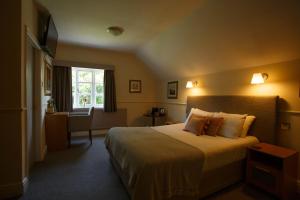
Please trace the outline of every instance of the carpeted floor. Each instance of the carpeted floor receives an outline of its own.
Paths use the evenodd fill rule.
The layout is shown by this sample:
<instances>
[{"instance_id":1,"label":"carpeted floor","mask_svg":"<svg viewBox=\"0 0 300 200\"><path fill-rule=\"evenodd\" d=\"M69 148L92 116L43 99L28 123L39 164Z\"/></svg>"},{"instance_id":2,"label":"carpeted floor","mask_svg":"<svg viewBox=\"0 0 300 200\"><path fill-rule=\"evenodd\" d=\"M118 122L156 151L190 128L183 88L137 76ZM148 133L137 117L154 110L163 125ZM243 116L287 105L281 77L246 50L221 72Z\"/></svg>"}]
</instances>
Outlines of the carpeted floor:
<instances>
[{"instance_id":1,"label":"carpeted floor","mask_svg":"<svg viewBox=\"0 0 300 200\"><path fill-rule=\"evenodd\" d=\"M48 154L45 161L34 166L31 172L30 181L28 190L23 197L19 198L19 200L131 200L128 195L119 178L115 172L109 160L109 156L103 144L104 137L94 137L94 143L91 147L87 138L79 138L71 140L73 144L70 149L63 151L51 153ZM273 198L253 188L246 187L241 183L240 183L226 189L206 198L206 200L245 200L264 199L269 200Z\"/></svg>"}]
</instances>

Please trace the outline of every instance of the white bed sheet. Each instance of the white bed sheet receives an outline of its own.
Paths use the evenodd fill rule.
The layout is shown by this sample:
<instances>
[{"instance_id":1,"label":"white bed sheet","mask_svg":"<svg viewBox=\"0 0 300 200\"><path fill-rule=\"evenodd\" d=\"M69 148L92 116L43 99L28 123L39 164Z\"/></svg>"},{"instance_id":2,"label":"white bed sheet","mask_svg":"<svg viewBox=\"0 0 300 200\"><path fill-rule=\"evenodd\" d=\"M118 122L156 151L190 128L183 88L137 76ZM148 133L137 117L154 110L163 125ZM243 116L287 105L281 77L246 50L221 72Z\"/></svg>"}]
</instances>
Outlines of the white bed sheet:
<instances>
[{"instance_id":1,"label":"white bed sheet","mask_svg":"<svg viewBox=\"0 0 300 200\"><path fill-rule=\"evenodd\" d=\"M253 136L249 136L242 138L238 138L234 139L218 136L216 137L204 135L200 136L196 136L196 135L186 131L183 131L184 127L184 122L179 124L170 125L151 127L153 129L171 137L178 140L197 148L203 152L205 156L204 166L203 167L203 171L211 170L231 163L237 161L244 159L246 156L246 147L253 145L259 142L257 138Z\"/></svg>"}]
</instances>

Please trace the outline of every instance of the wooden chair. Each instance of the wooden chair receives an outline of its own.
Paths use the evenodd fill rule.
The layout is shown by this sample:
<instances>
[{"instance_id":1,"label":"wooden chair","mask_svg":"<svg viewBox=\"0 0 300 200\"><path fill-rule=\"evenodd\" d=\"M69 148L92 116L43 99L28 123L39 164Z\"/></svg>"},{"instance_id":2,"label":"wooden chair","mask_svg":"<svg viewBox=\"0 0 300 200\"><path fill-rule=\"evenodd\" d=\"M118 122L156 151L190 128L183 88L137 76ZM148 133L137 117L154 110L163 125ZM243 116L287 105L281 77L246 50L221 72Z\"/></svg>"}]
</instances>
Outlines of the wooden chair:
<instances>
[{"instance_id":1,"label":"wooden chair","mask_svg":"<svg viewBox=\"0 0 300 200\"><path fill-rule=\"evenodd\" d=\"M94 107L92 107L88 110L90 111L86 114L76 113L70 113L68 120L68 145L70 148L71 142L71 134L72 132L83 131L89 131L89 136L90 144L92 144L92 124L94 113Z\"/></svg>"}]
</instances>

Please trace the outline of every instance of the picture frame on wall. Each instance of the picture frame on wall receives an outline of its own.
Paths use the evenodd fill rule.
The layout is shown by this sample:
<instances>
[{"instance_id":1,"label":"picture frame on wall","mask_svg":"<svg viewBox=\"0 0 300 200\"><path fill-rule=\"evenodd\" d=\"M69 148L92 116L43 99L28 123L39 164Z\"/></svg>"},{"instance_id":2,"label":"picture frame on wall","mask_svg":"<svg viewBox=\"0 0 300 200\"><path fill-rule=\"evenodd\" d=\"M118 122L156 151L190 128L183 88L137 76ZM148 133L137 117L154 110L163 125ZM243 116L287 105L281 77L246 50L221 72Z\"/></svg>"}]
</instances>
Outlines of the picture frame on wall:
<instances>
[{"instance_id":1,"label":"picture frame on wall","mask_svg":"<svg viewBox=\"0 0 300 200\"><path fill-rule=\"evenodd\" d=\"M129 80L129 93L141 93L142 91L142 84L141 80Z\"/></svg>"},{"instance_id":2,"label":"picture frame on wall","mask_svg":"<svg viewBox=\"0 0 300 200\"><path fill-rule=\"evenodd\" d=\"M51 96L52 92L52 75L53 71L51 65L46 61L45 61L44 78L44 95L47 96Z\"/></svg>"},{"instance_id":3,"label":"picture frame on wall","mask_svg":"<svg viewBox=\"0 0 300 200\"><path fill-rule=\"evenodd\" d=\"M168 82L167 87L167 98L170 99L177 99L178 97L178 81L170 81L172 82Z\"/></svg>"}]
</instances>

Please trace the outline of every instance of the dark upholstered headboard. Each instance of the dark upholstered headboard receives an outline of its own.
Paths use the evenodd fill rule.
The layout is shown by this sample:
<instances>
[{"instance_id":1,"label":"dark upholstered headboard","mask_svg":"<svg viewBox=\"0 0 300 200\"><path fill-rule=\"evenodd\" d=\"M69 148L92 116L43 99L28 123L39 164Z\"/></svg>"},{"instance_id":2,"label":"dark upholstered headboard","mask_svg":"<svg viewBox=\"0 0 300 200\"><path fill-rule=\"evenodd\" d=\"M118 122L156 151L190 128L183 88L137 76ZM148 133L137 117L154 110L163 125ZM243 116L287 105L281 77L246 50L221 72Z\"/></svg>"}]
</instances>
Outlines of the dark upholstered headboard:
<instances>
[{"instance_id":1,"label":"dark upholstered headboard","mask_svg":"<svg viewBox=\"0 0 300 200\"><path fill-rule=\"evenodd\" d=\"M187 116L192 108L198 108L206 111L213 112L222 112L253 115L256 116L256 120L253 125L250 131L250 134L255 136L262 142L267 142L273 144L275 143L276 124L277 118L278 97L276 96L259 97L255 96L187 96L187 106L186 110Z\"/></svg>"}]
</instances>

